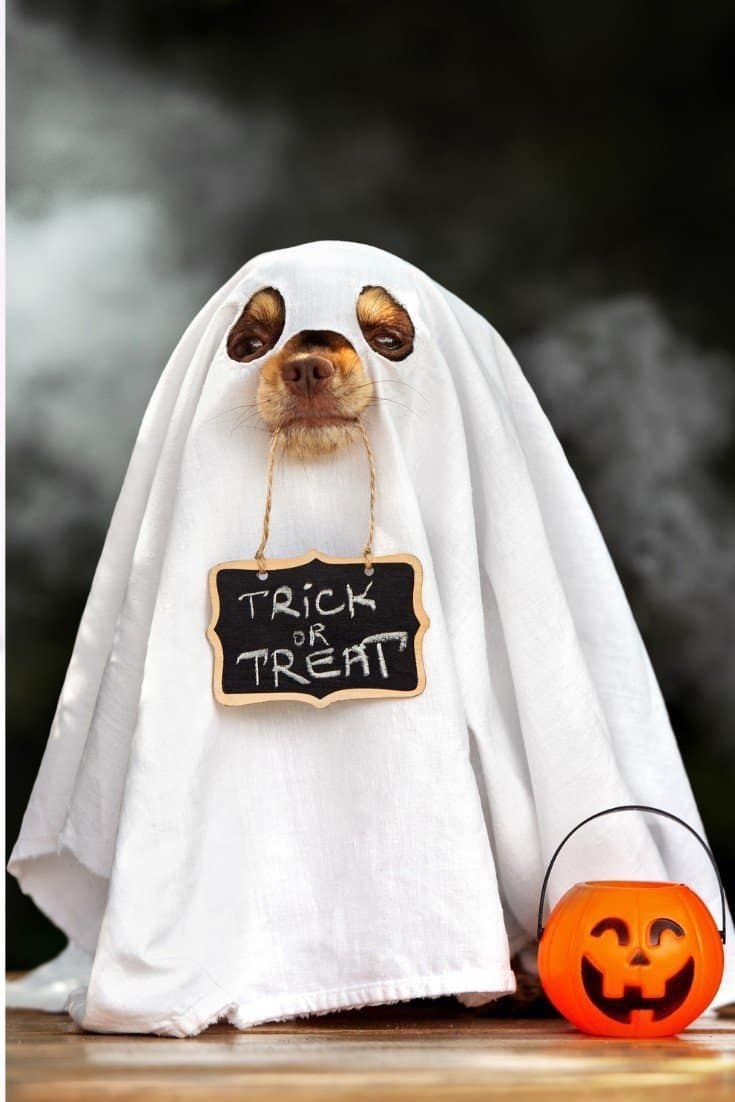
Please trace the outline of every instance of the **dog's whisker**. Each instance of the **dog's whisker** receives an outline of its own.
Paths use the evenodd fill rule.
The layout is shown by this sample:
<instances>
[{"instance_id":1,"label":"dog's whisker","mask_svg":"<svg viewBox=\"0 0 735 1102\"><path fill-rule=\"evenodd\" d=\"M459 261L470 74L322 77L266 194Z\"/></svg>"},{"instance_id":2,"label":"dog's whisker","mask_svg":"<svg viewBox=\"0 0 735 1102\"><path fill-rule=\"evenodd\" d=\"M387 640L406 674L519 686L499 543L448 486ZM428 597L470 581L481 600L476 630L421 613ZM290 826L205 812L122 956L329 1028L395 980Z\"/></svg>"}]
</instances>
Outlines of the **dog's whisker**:
<instances>
[{"instance_id":1,"label":"dog's whisker","mask_svg":"<svg viewBox=\"0 0 735 1102\"><path fill-rule=\"evenodd\" d=\"M237 431L245 430L246 431L257 431L267 433L268 429L263 425L255 423L249 423L245 420L241 420L231 427L229 435L232 436Z\"/></svg>"},{"instance_id":2,"label":"dog's whisker","mask_svg":"<svg viewBox=\"0 0 735 1102\"><path fill-rule=\"evenodd\" d=\"M251 414L247 414L242 416L235 421L233 428L236 428L244 426L251 425L256 421L255 415Z\"/></svg>"},{"instance_id":3,"label":"dog's whisker","mask_svg":"<svg viewBox=\"0 0 735 1102\"><path fill-rule=\"evenodd\" d=\"M202 424L208 424L212 422L221 420L238 412L242 409L250 408L247 406L233 406L213 414L210 417L203 419Z\"/></svg>"},{"instance_id":4,"label":"dog's whisker","mask_svg":"<svg viewBox=\"0 0 735 1102\"><path fill-rule=\"evenodd\" d=\"M266 436L270 436L270 431L265 426L255 425L245 425L247 426L242 426L245 432L257 432Z\"/></svg>"},{"instance_id":5,"label":"dog's whisker","mask_svg":"<svg viewBox=\"0 0 735 1102\"><path fill-rule=\"evenodd\" d=\"M409 410L413 408L405 403L400 403L399 400L387 395L381 395L373 391L373 392L367 400L364 407L365 408L377 401L391 402L402 405L405 409ZM348 399L353 396L355 389L361 389L359 388L354 388L345 393L343 397Z\"/></svg>"},{"instance_id":6,"label":"dog's whisker","mask_svg":"<svg viewBox=\"0 0 735 1102\"><path fill-rule=\"evenodd\" d=\"M380 403L387 403L398 406L406 411L419 416L419 412L412 407L395 399L384 396L380 396L376 395L369 403L370 406L379 404Z\"/></svg>"},{"instance_id":7,"label":"dog's whisker","mask_svg":"<svg viewBox=\"0 0 735 1102\"><path fill-rule=\"evenodd\" d=\"M424 393L411 384L402 380L382 378L378 380L372 380L358 385L357 389L374 386L375 388L379 388L385 385L389 385L402 386L412 390L421 397L425 399Z\"/></svg>"}]
</instances>

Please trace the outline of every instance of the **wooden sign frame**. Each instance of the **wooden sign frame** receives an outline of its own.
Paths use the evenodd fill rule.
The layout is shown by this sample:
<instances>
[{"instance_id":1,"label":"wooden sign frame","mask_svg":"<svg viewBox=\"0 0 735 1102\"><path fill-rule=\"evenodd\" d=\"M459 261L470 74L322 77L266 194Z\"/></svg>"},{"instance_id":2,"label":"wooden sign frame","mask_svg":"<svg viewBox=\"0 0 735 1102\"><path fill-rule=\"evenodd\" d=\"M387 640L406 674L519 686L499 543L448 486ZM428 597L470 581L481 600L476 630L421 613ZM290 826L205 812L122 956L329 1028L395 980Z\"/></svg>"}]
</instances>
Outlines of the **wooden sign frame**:
<instances>
[{"instance_id":1,"label":"wooden sign frame","mask_svg":"<svg viewBox=\"0 0 735 1102\"><path fill-rule=\"evenodd\" d=\"M217 564L209 571L209 586L212 614L206 633L214 653L213 690L216 701L226 706L244 706L257 703L288 701L302 701L318 708L323 708L341 699L409 698L420 695L426 687L426 674L423 659L423 638L431 623L422 603L423 570L420 560L412 554L394 554L372 558L373 565L384 563L402 563L410 565L414 570L413 611L419 625L414 637L414 656L417 675L417 687L407 690L374 688L340 689L321 698L299 691L251 693L224 693L221 689L224 665L224 653L221 639L215 630L221 611L220 598L217 582L219 572L228 569L259 571L259 562L255 559L229 561ZM364 565L364 558L330 556L315 549L298 557L268 560L266 568L269 575L281 569L304 566L315 560L332 565Z\"/></svg>"}]
</instances>

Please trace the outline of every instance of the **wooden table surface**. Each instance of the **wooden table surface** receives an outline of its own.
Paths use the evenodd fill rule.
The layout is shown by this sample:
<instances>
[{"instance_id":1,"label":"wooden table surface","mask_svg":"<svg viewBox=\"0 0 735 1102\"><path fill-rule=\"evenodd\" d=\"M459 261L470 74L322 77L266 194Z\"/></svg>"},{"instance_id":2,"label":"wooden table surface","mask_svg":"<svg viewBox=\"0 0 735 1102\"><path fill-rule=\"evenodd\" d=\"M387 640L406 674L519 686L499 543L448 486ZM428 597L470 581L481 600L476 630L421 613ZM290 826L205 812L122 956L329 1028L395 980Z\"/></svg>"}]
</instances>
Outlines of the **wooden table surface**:
<instances>
[{"instance_id":1,"label":"wooden table surface","mask_svg":"<svg viewBox=\"0 0 735 1102\"><path fill-rule=\"evenodd\" d=\"M274 1024L239 1032L228 1026L214 1026L197 1038L182 1040L151 1037L83 1034L66 1016L14 1010L7 1013L8 1102L164 1102L212 1102L217 1099L252 1098L262 1102L363 1102L381 1100L511 1099L515 1102L555 1102L562 1099L615 1102L709 1102L735 1098L735 1021L701 1019L680 1038L634 1043L585 1037L560 1020L496 1019L460 1009L454 1000L440 999Z\"/></svg>"}]
</instances>

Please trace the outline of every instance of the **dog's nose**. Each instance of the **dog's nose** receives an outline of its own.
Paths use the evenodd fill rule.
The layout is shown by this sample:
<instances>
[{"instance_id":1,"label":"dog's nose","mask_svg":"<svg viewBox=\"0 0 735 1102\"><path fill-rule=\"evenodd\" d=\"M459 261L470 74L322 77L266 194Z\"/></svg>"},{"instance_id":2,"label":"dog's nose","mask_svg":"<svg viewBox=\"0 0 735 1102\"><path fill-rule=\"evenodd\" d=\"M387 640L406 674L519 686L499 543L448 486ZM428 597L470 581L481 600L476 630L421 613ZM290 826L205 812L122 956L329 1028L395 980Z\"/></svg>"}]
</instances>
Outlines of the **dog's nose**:
<instances>
[{"instance_id":1,"label":"dog's nose","mask_svg":"<svg viewBox=\"0 0 735 1102\"><path fill-rule=\"evenodd\" d=\"M305 356L286 362L282 367L281 371L282 377L289 390L301 396L310 396L323 389L334 372L334 367L328 358L320 356Z\"/></svg>"}]
</instances>

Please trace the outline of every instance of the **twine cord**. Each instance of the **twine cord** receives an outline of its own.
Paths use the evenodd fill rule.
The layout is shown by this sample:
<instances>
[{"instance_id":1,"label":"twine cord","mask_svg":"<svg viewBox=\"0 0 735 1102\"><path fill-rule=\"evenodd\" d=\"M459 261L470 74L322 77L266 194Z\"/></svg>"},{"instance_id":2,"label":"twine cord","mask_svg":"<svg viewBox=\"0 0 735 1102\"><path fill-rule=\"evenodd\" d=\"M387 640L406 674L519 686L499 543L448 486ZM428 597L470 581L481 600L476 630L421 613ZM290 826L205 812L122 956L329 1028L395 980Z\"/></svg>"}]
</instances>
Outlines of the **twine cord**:
<instances>
[{"instance_id":1,"label":"twine cord","mask_svg":"<svg viewBox=\"0 0 735 1102\"><path fill-rule=\"evenodd\" d=\"M270 531L270 519L272 507L272 484L277 448L282 436L281 428L274 428L269 451L266 476L266 495L260 543L254 555L260 575L267 575L267 568L265 553ZM377 485L375 458L365 427L360 419L356 418L355 423L360 432L368 460L370 477L369 482L369 527L367 539L363 552L366 573L370 575L373 571L373 549L375 525L375 516Z\"/></svg>"},{"instance_id":2,"label":"twine cord","mask_svg":"<svg viewBox=\"0 0 735 1102\"><path fill-rule=\"evenodd\" d=\"M274 429L269 451L266 478L266 496L260 544L257 549L254 556L258 564L259 574L267 574L265 555L265 551L269 536L270 524L270 517L272 505L272 488L273 474L277 447L281 437L281 430L279 426Z\"/></svg>"},{"instance_id":3,"label":"twine cord","mask_svg":"<svg viewBox=\"0 0 735 1102\"><path fill-rule=\"evenodd\" d=\"M363 551L366 572L372 575L373 569L372 563L375 523L376 491L376 470L374 454L369 439L368 435L362 420L358 418L356 423L362 437L368 461L370 474L369 527L367 540Z\"/></svg>"}]
</instances>

